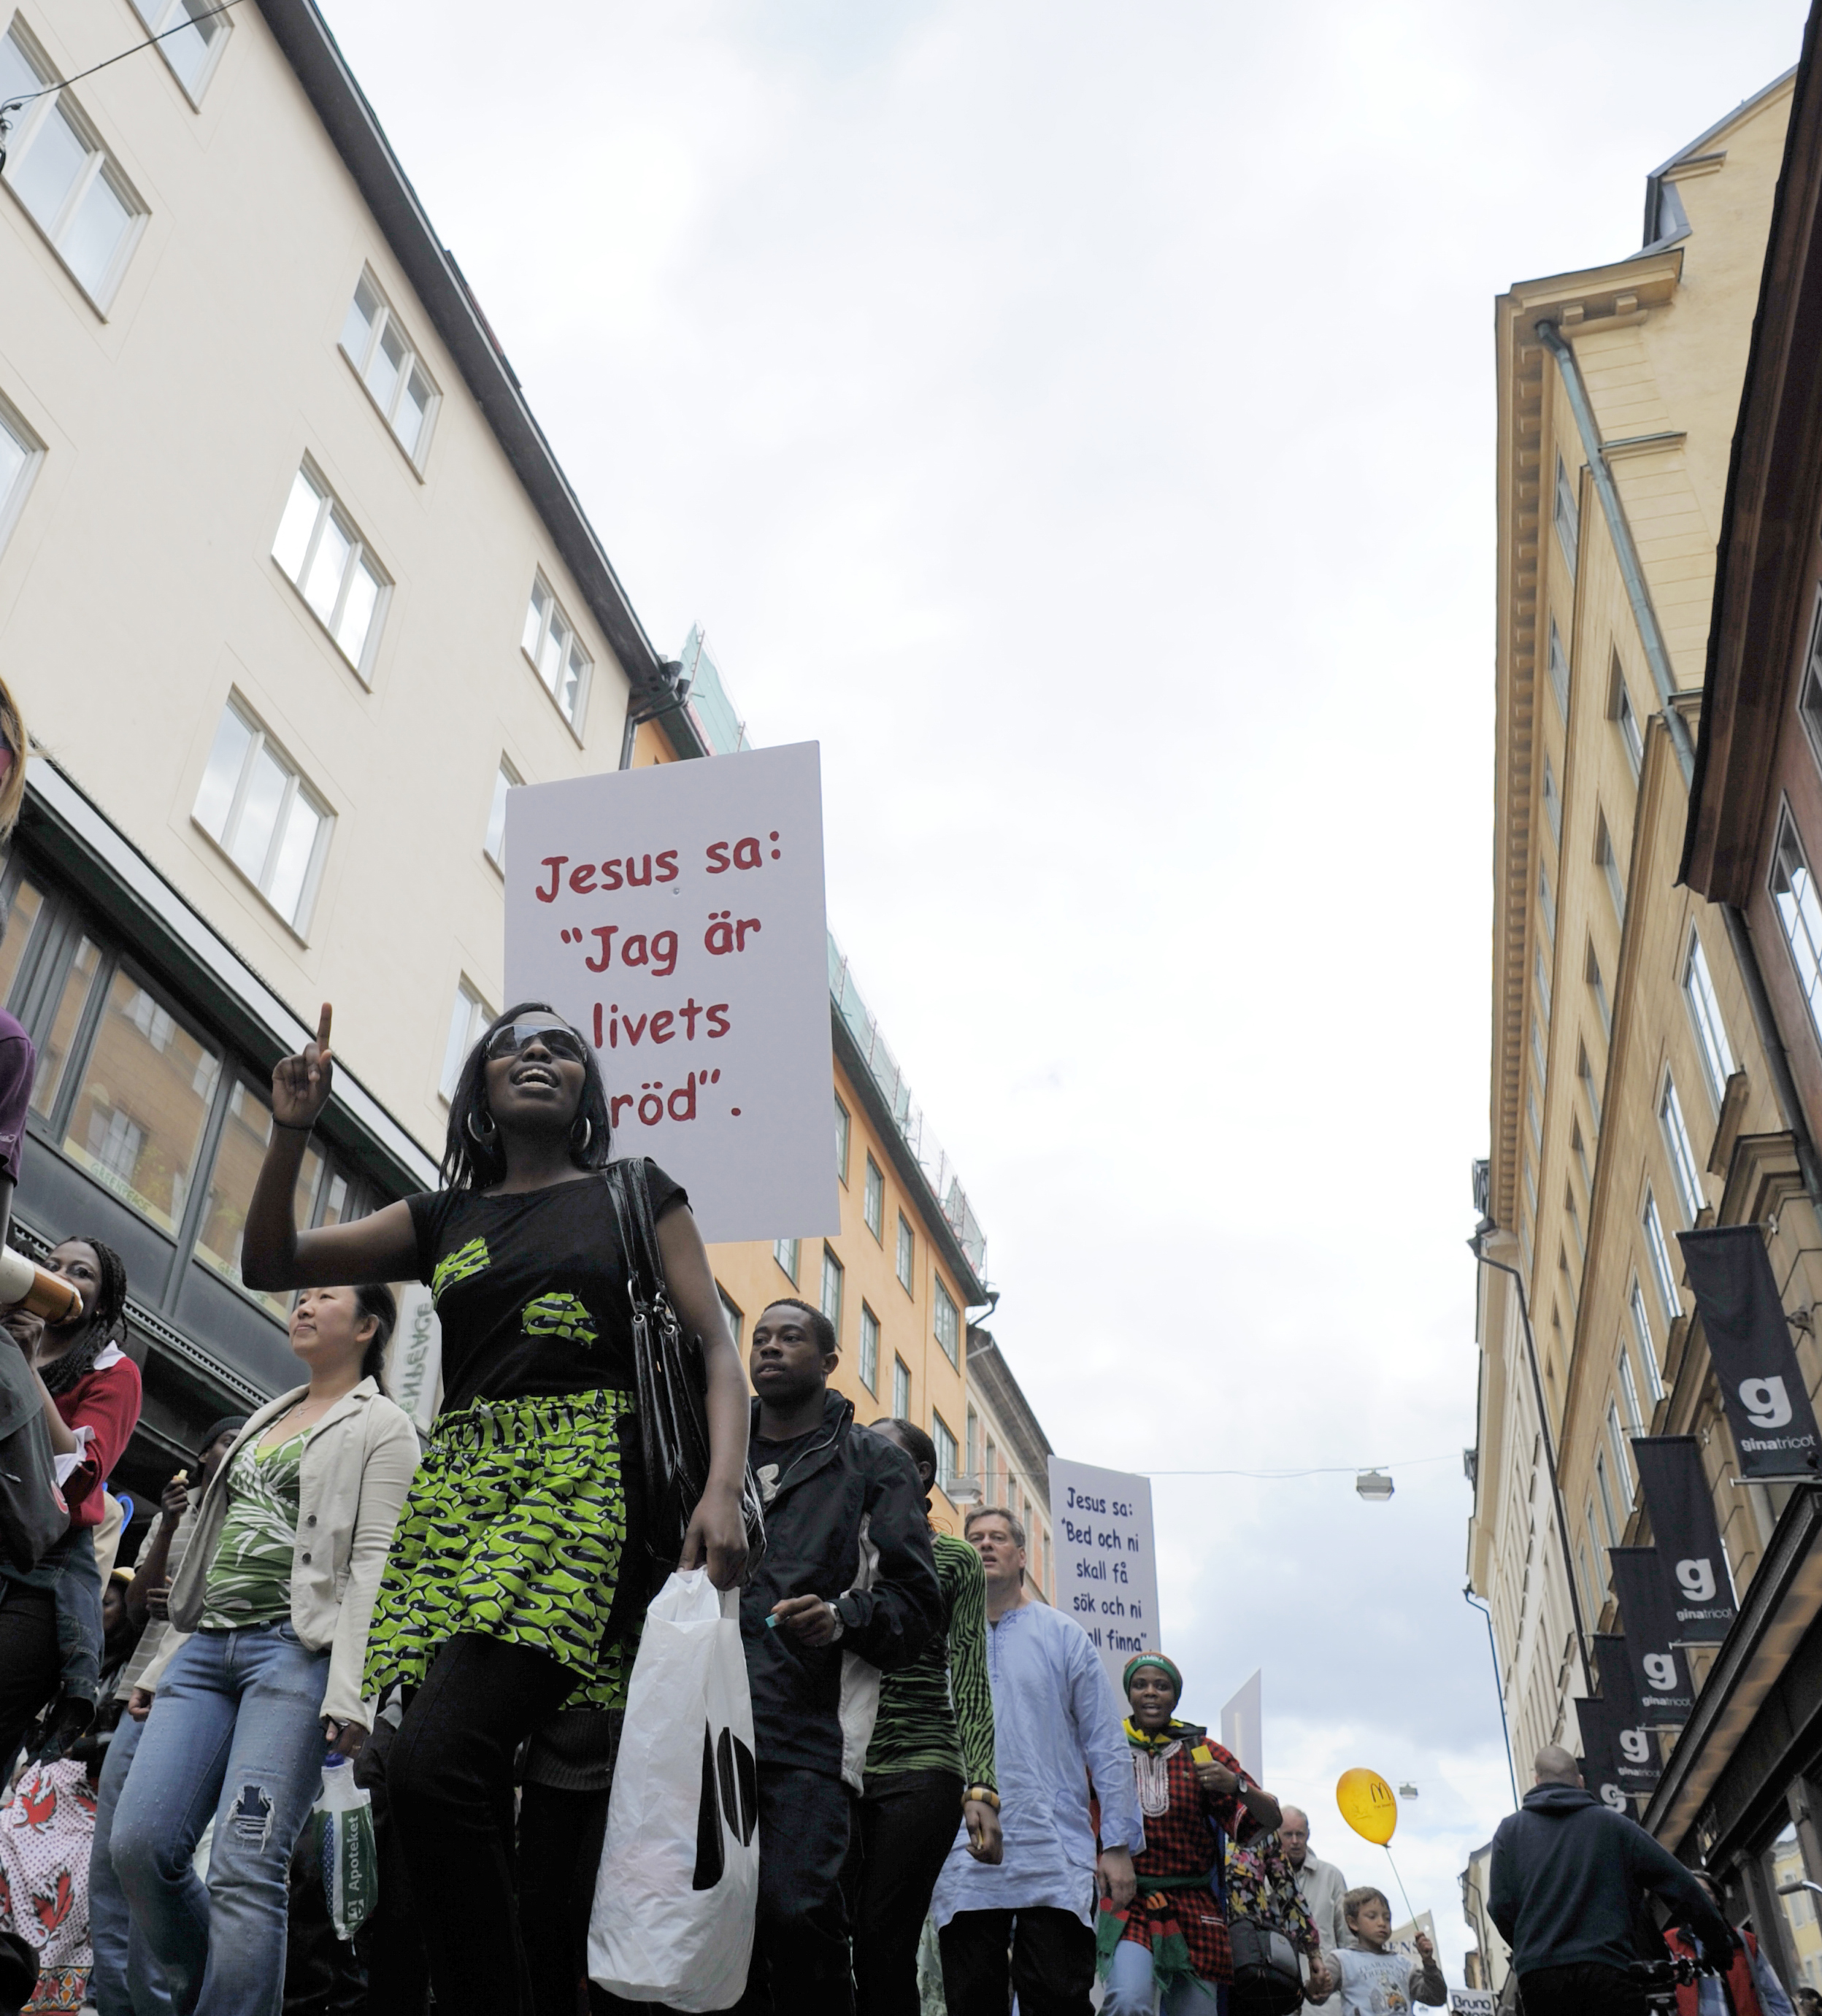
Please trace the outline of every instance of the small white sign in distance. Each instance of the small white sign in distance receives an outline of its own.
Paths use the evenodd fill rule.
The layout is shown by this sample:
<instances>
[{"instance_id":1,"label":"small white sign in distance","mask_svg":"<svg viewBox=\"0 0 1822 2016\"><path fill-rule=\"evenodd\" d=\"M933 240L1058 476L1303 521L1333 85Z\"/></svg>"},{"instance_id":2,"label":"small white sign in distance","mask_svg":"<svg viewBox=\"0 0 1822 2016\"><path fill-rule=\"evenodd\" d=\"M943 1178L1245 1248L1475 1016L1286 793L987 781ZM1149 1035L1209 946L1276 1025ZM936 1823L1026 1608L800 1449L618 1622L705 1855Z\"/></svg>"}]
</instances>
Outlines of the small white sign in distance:
<instances>
[{"instance_id":1,"label":"small white sign in distance","mask_svg":"<svg viewBox=\"0 0 1822 2016\"><path fill-rule=\"evenodd\" d=\"M1150 1479L1077 1463L1052 1455L1048 1462L1057 1607L1082 1625L1093 1640L1123 1705L1126 1698L1120 1685L1124 1667L1136 1651L1161 1650L1155 1547Z\"/></svg>"},{"instance_id":2,"label":"small white sign in distance","mask_svg":"<svg viewBox=\"0 0 1822 2016\"><path fill-rule=\"evenodd\" d=\"M596 1049L612 1107L615 1155L646 1154L686 1186L704 1239L718 1243L830 1234L840 1229L833 1147L831 1037L818 745L808 743L514 788L506 805L506 1003L550 1002Z\"/></svg>"}]
</instances>

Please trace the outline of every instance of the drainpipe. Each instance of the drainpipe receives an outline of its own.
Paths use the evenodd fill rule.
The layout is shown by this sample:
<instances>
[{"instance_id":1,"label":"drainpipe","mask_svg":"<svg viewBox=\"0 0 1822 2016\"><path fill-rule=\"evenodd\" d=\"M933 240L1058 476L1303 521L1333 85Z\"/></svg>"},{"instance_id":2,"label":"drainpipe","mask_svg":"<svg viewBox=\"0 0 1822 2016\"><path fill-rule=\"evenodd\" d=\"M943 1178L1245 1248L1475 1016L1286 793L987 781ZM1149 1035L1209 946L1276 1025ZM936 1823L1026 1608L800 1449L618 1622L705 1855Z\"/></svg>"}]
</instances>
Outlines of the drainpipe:
<instances>
[{"instance_id":1,"label":"drainpipe","mask_svg":"<svg viewBox=\"0 0 1822 2016\"><path fill-rule=\"evenodd\" d=\"M1539 342L1556 360L1603 512L1686 788L1693 783L1694 750L1686 724L1672 703L1676 689L1669 657L1634 545L1575 355L1552 323L1539 320L1534 331Z\"/></svg>"},{"instance_id":2,"label":"drainpipe","mask_svg":"<svg viewBox=\"0 0 1822 2016\"><path fill-rule=\"evenodd\" d=\"M1498 1701L1515 1809L1522 1803L1518 1791L1494 1631L1489 1604L1474 1593L1471 1582L1464 1583L1463 1594L1469 1605L1480 1611L1485 1618L1496 1686L1496 1695Z\"/></svg>"},{"instance_id":3,"label":"drainpipe","mask_svg":"<svg viewBox=\"0 0 1822 2016\"><path fill-rule=\"evenodd\" d=\"M1485 1222L1467 1242L1478 1262L1509 1275L1517 1287L1528 1359L1539 1414L1541 1439L1564 1560L1575 1636L1581 1658L1583 1687L1592 1689L1593 1673L1572 1552L1569 1528L1558 1478L1554 1441L1523 1279L1518 1269L1491 1258L1483 1251L1483 1241L1493 1226Z\"/></svg>"}]
</instances>

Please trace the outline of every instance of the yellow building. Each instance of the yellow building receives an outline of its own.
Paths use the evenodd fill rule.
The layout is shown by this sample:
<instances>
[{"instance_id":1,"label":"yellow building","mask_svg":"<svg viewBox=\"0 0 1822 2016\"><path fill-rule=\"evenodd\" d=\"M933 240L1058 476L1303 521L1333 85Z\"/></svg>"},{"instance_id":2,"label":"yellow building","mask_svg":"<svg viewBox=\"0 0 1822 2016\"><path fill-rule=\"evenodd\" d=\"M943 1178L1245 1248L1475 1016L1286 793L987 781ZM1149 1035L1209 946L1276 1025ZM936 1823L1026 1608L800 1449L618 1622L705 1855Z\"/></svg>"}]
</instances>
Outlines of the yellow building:
<instances>
[{"instance_id":1,"label":"yellow building","mask_svg":"<svg viewBox=\"0 0 1822 2016\"><path fill-rule=\"evenodd\" d=\"M1818 1237L1799 1169L1788 1066L1770 1021L1753 949L1728 913L1677 885L1730 453L1791 99L1786 76L1691 144L1648 178L1646 246L1612 265L1517 285L1496 304L1499 546L1491 1154L1479 1177L1481 1388L1469 1578L1491 1606L1505 1712L1521 1774L1542 1744L1576 1740L1572 1699L1594 1688L1585 1640L1614 1621L1607 1549L1648 1540L1629 1445L1639 1433L1694 1435L1737 1587L1750 1586L1780 1510L1766 1488L1740 1489L1674 1236L1697 1223L1765 1222L1788 1307L1808 1304ZM1804 1368L1813 1385L1820 1365L1804 1339Z\"/></svg>"}]
</instances>

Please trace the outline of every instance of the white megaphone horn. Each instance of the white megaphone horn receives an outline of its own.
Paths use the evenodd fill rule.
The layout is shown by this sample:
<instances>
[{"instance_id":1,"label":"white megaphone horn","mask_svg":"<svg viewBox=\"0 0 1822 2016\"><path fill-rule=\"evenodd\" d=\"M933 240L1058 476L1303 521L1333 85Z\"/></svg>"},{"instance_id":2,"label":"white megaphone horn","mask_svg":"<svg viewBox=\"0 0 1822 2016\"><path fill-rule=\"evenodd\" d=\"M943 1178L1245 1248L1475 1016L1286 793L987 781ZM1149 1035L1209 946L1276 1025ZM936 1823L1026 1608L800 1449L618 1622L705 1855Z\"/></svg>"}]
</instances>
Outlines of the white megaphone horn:
<instances>
[{"instance_id":1,"label":"white megaphone horn","mask_svg":"<svg viewBox=\"0 0 1822 2016\"><path fill-rule=\"evenodd\" d=\"M82 1305L80 1293L73 1283L38 1265L10 1246L0 1246L0 1307L19 1306L53 1324L71 1322L81 1315Z\"/></svg>"}]
</instances>

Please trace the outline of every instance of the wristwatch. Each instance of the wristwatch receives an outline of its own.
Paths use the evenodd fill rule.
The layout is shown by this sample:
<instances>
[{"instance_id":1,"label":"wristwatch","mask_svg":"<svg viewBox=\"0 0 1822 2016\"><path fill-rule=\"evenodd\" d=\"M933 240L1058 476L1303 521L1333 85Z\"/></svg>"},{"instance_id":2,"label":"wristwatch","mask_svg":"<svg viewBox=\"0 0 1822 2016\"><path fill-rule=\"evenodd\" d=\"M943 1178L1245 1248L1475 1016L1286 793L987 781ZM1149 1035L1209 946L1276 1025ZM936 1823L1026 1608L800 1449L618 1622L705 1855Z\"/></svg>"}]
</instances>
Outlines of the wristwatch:
<instances>
[{"instance_id":1,"label":"wristwatch","mask_svg":"<svg viewBox=\"0 0 1822 2016\"><path fill-rule=\"evenodd\" d=\"M833 1627L831 1643L838 1642L844 1636L847 1627L837 1601L826 1600L826 1605L830 1615Z\"/></svg>"}]
</instances>

